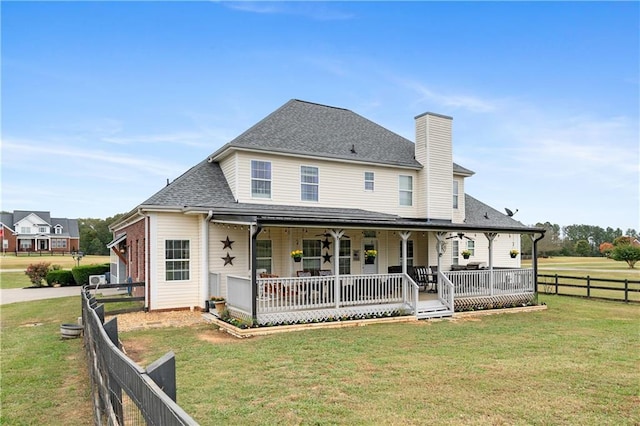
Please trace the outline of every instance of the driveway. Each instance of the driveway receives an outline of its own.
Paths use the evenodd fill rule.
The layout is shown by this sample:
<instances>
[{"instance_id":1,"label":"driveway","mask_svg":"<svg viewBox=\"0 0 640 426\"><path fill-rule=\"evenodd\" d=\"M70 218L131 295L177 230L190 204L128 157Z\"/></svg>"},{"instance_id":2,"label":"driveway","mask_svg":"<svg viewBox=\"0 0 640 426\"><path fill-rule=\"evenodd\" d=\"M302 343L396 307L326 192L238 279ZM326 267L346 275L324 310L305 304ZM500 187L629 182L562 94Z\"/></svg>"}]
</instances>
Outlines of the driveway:
<instances>
[{"instance_id":1,"label":"driveway","mask_svg":"<svg viewBox=\"0 0 640 426\"><path fill-rule=\"evenodd\" d=\"M71 287L61 287L55 288L51 287L31 288L26 289L22 288L16 289L0 289L0 305L4 305L12 303L38 300L74 296L79 296L80 294L81 287L77 286ZM113 295L126 293L126 289L121 290L115 289L103 289L98 291L103 295Z\"/></svg>"}]
</instances>

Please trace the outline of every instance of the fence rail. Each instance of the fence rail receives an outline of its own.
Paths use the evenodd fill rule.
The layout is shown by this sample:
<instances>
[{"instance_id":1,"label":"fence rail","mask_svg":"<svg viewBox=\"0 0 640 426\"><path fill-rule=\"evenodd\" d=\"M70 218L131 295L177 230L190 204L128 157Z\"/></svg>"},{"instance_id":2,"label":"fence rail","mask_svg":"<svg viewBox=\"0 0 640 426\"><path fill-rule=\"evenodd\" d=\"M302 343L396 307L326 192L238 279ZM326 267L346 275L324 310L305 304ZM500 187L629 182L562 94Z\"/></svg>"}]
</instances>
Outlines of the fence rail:
<instances>
[{"instance_id":1,"label":"fence rail","mask_svg":"<svg viewBox=\"0 0 640 426\"><path fill-rule=\"evenodd\" d=\"M104 304L113 303L119 303L138 302L146 300L144 296L133 296L133 289L136 288L145 287L145 282L139 282L131 283L125 282L127 283L119 283L95 285L87 285L86 289L97 293L98 290L111 289L116 289L127 288L127 296L121 295L114 297L104 297L96 298L96 302ZM111 315L125 313L142 311L145 309L144 304L140 304L136 306L129 307L111 310L105 313Z\"/></svg>"},{"instance_id":2,"label":"fence rail","mask_svg":"<svg viewBox=\"0 0 640 426\"><path fill-rule=\"evenodd\" d=\"M640 302L640 280L620 279L606 279L600 278L558 275L538 274L537 284L539 292L549 294L564 295L614 300L628 302ZM611 297L612 291L616 295L623 291L623 297ZM608 283L613 285L595 285L592 283ZM575 289L565 292L561 291L562 288Z\"/></svg>"},{"instance_id":3,"label":"fence rail","mask_svg":"<svg viewBox=\"0 0 640 426\"><path fill-rule=\"evenodd\" d=\"M81 291L84 341L92 390L92 397L94 408L94 425L136 425L140 424L153 425L198 425L195 421L176 404L175 358L171 351L145 369L139 366L122 352L118 337L117 316L104 323L104 305L99 305L86 286Z\"/></svg>"}]
</instances>

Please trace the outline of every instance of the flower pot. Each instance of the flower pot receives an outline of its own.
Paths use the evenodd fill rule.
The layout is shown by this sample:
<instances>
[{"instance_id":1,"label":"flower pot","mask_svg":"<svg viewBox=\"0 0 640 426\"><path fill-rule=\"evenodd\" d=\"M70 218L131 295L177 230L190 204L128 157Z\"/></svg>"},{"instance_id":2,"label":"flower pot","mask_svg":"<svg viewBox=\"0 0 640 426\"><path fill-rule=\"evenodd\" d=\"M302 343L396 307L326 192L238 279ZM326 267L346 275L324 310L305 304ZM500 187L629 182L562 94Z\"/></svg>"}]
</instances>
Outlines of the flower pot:
<instances>
[{"instance_id":1,"label":"flower pot","mask_svg":"<svg viewBox=\"0 0 640 426\"><path fill-rule=\"evenodd\" d=\"M512 258L516 258L517 256L518 255L514 253L510 253L510 257Z\"/></svg>"},{"instance_id":2,"label":"flower pot","mask_svg":"<svg viewBox=\"0 0 640 426\"><path fill-rule=\"evenodd\" d=\"M373 256L369 256L365 258L365 264L374 264L375 262L375 257Z\"/></svg>"},{"instance_id":3,"label":"flower pot","mask_svg":"<svg viewBox=\"0 0 640 426\"><path fill-rule=\"evenodd\" d=\"M226 301L214 301L215 308L217 313L220 315L221 315L224 310L226 306Z\"/></svg>"},{"instance_id":4,"label":"flower pot","mask_svg":"<svg viewBox=\"0 0 640 426\"><path fill-rule=\"evenodd\" d=\"M465 259L469 259L470 257L470 255L463 255L464 260Z\"/></svg>"},{"instance_id":5,"label":"flower pot","mask_svg":"<svg viewBox=\"0 0 640 426\"><path fill-rule=\"evenodd\" d=\"M302 261L300 260L303 258L299 257L295 257L293 258L294 262L298 263Z\"/></svg>"}]
</instances>

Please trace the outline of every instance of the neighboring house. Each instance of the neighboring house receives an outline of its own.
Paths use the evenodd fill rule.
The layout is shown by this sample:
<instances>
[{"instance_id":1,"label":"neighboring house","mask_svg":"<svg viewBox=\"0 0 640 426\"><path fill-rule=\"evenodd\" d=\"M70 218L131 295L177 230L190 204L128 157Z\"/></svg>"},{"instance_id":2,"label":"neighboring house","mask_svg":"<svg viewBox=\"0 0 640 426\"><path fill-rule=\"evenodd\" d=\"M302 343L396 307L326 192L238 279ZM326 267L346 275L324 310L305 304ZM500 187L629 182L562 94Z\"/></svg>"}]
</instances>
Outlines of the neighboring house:
<instances>
[{"instance_id":1,"label":"neighboring house","mask_svg":"<svg viewBox=\"0 0 640 426\"><path fill-rule=\"evenodd\" d=\"M349 110L296 100L291 100L149 198L112 226L112 278L122 283L128 278L146 282L145 303L149 310L203 307L211 295L225 296L232 316L251 317L260 323L326 319L348 315L384 314L403 309L421 318L450 315L456 308L470 306L468 300L481 300L485 305L530 302L535 295L534 269L520 269L520 256L510 257L510 250L520 250L521 233L537 242L545 230L527 227L465 193L465 180L475 173L452 161L452 118L429 112L415 117L416 143L412 142ZM420 279L437 280L426 284L433 293L422 291ZM303 251L300 260L292 257L293 250ZM462 256L465 250L472 252L468 260ZM427 278L417 276L417 271L427 272Z\"/></svg>"},{"instance_id":2,"label":"neighboring house","mask_svg":"<svg viewBox=\"0 0 640 426\"><path fill-rule=\"evenodd\" d=\"M77 219L52 218L49 211L25 211L17 210L12 213L0 213L0 224L3 252L70 252L78 250L80 237Z\"/></svg>"}]
</instances>

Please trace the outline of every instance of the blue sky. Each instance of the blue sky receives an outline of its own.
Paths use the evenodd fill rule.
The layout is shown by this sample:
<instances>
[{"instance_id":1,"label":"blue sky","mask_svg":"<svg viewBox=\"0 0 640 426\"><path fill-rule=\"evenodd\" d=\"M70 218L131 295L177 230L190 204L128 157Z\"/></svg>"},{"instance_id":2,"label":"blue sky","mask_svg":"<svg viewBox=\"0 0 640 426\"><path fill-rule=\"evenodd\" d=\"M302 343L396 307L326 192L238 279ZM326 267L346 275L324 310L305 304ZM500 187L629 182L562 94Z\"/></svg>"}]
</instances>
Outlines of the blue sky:
<instances>
[{"instance_id":1,"label":"blue sky","mask_svg":"<svg viewBox=\"0 0 640 426\"><path fill-rule=\"evenodd\" d=\"M2 210L47 210L57 217L106 217L129 211L202 159L292 98L347 108L413 141L415 116L429 110L454 117L454 161L477 173L466 181L466 192L497 208L520 209L515 218L526 224L548 221L562 225L583 224L640 229L639 86L639 4L635 2L582 3L334 2L326 3L174 2L3 2L1 6L2 32Z\"/></svg>"}]
</instances>

